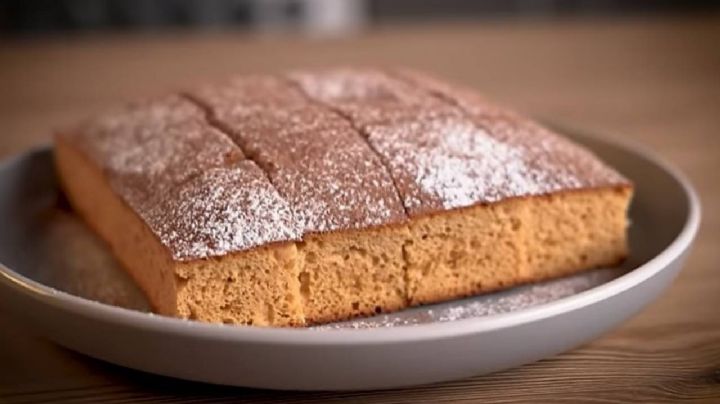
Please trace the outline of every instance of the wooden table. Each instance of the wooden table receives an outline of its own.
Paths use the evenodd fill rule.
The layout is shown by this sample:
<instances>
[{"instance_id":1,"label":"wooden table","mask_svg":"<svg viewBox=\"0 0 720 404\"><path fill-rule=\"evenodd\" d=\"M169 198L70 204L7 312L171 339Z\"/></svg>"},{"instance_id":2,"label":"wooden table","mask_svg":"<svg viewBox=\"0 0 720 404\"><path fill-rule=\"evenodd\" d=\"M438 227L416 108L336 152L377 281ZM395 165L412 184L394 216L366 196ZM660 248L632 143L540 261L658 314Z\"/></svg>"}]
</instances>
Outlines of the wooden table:
<instances>
[{"instance_id":1,"label":"wooden table","mask_svg":"<svg viewBox=\"0 0 720 404\"><path fill-rule=\"evenodd\" d=\"M282 393L190 383L123 369L69 352L39 337L0 312L0 401L19 402L58 400L94 402L116 400L164 399L168 402L244 400L258 402L324 399L379 402L476 400L595 401L636 399L648 402L693 398L720 403L720 126L720 18L709 16L677 19L453 24L380 28L356 38L315 41L284 37L265 37L224 33L118 36L0 42L0 156L6 156L47 140L51 129L130 98L163 92L199 81L238 72L272 71L289 67L340 64L406 65L426 69L478 88L493 97L529 113L586 128L624 136L642 142L684 170L698 188L705 210L702 228L693 253L678 280L662 298L620 328L573 352L506 372L448 383L393 391L357 393Z\"/></svg>"}]
</instances>

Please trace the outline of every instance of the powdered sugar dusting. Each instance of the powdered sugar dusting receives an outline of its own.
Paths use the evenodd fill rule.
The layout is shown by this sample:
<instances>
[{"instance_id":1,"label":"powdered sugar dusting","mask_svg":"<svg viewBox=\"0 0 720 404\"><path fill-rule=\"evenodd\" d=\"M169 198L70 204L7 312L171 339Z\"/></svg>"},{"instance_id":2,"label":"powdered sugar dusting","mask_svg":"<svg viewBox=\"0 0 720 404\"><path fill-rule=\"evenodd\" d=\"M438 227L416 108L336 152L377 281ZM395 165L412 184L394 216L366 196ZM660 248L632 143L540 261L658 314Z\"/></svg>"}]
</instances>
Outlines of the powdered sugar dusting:
<instances>
[{"instance_id":1,"label":"powdered sugar dusting","mask_svg":"<svg viewBox=\"0 0 720 404\"><path fill-rule=\"evenodd\" d=\"M321 73L304 72L291 75L309 96L339 111L346 116L364 133L372 147L382 158L391 173L409 216L437 211L495 202L512 197L547 194L563 190L622 184L628 181L584 149L510 112L484 102L481 97L463 93L463 103L448 102L449 97L437 97L431 93L447 89L440 84L432 83L424 85L438 87L429 91L416 83L395 79L381 72L362 69L340 69ZM459 104L467 106L464 110Z\"/></svg>"},{"instance_id":2,"label":"powdered sugar dusting","mask_svg":"<svg viewBox=\"0 0 720 404\"><path fill-rule=\"evenodd\" d=\"M75 145L104 170L112 188L142 219L167 248L174 259L181 260L218 256L271 242L297 240L300 236L300 229L293 217L286 202L277 194L258 167L246 160L241 151L230 139L207 123L204 112L189 101L176 95L133 105L110 112L86 123L62 136Z\"/></svg>"},{"instance_id":3,"label":"powdered sugar dusting","mask_svg":"<svg viewBox=\"0 0 720 404\"><path fill-rule=\"evenodd\" d=\"M390 167L397 182L409 213L414 214L440 209L450 209L468 206L481 202L495 202L511 196L542 192L542 172L536 172L525 164L522 149L498 141L467 121L454 116L440 119L424 119L387 125L370 126L367 130L370 142L387 156Z\"/></svg>"},{"instance_id":4,"label":"powdered sugar dusting","mask_svg":"<svg viewBox=\"0 0 720 404\"><path fill-rule=\"evenodd\" d=\"M474 91L456 86L422 73L406 69L394 72L395 75L455 107L477 125L486 129L489 134L500 141L522 149L526 163L538 173L543 175L545 186L542 192L551 192L563 189L571 189L629 184L628 180L615 170L604 163L590 151L551 131L507 108L502 107L489 101Z\"/></svg>"},{"instance_id":5,"label":"powdered sugar dusting","mask_svg":"<svg viewBox=\"0 0 720 404\"><path fill-rule=\"evenodd\" d=\"M615 170L604 163L590 151L566 139L531 121L521 118L499 117L475 117L474 122L485 129L496 139L509 145L523 150L525 163L534 171L543 175L543 188L539 191L546 193L562 190L629 184L628 180Z\"/></svg>"},{"instance_id":6,"label":"powdered sugar dusting","mask_svg":"<svg viewBox=\"0 0 720 404\"><path fill-rule=\"evenodd\" d=\"M368 125L413 120L420 116L442 116L457 112L440 100L427 96L423 90L392 78L375 69L345 68L311 72L305 71L298 71L288 74L289 78L299 86L308 97L339 112L353 123L354 127L361 130Z\"/></svg>"},{"instance_id":7,"label":"powdered sugar dusting","mask_svg":"<svg viewBox=\"0 0 720 404\"><path fill-rule=\"evenodd\" d=\"M240 78L221 86L204 88L192 93L193 97L208 107L217 122L251 159L261 166L280 193L291 205L295 216L307 233L324 232L346 229L359 229L406 220L405 213L394 189L391 177L365 142L344 119L331 111L305 99L293 85L279 80L263 79L266 84L265 92L256 84L251 94L244 92L250 85Z\"/></svg>"},{"instance_id":8,"label":"powdered sugar dusting","mask_svg":"<svg viewBox=\"0 0 720 404\"><path fill-rule=\"evenodd\" d=\"M130 206L140 212L156 203L158 199L178 185L208 168L226 165L244 159L242 152L227 138L206 124L201 110L179 97L171 96L165 98L143 102L109 112L85 123L64 135L70 140L106 172L112 186Z\"/></svg>"},{"instance_id":9,"label":"powdered sugar dusting","mask_svg":"<svg viewBox=\"0 0 720 404\"><path fill-rule=\"evenodd\" d=\"M334 68L323 70L290 72L288 76L291 80L299 84L303 91L311 98L324 102L338 103L346 105L363 104L370 106L384 103L393 104L401 103L405 105L428 103L427 99L423 100L421 91L389 77L377 69L363 68Z\"/></svg>"},{"instance_id":10,"label":"powdered sugar dusting","mask_svg":"<svg viewBox=\"0 0 720 404\"><path fill-rule=\"evenodd\" d=\"M147 177L162 177L163 181L178 183L195 174L206 166L220 166L243 158L239 149L228 139L206 124L202 111L190 103L176 96L170 96L165 98L136 104L104 114L91 121L86 122L71 133L76 143L91 157L115 174L122 175L141 175Z\"/></svg>"},{"instance_id":11,"label":"powdered sugar dusting","mask_svg":"<svg viewBox=\"0 0 720 404\"><path fill-rule=\"evenodd\" d=\"M213 168L184 184L142 216L149 225L158 234L165 245L173 246L174 259L201 258L218 255L276 241L298 240L301 235L297 227L289 207L267 180L261 170L251 161L243 161L230 168Z\"/></svg>"},{"instance_id":12,"label":"powdered sugar dusting","mask_svg":"<svg viewBox=\"0 0 720 404\"><path fill-rule=\"evenodd\" d=\"M317 72L296 72L288 75L294 84L275 76L250 76L192 92L192 99L209 108L212 125L203 110L185 98L174 96L130 106L92 120L65 136L105 170L111 186L143 219L177 259L203 258L243 250L272 242L296 240L306 233L362 228L404 221L414 215L500 201L511 197L546 194L564 190L627 184L627 180L586 150L513 113L489 104L476 94L418 76L400 79L372 69L342 69Z\"/></svg>"}]
</instances>

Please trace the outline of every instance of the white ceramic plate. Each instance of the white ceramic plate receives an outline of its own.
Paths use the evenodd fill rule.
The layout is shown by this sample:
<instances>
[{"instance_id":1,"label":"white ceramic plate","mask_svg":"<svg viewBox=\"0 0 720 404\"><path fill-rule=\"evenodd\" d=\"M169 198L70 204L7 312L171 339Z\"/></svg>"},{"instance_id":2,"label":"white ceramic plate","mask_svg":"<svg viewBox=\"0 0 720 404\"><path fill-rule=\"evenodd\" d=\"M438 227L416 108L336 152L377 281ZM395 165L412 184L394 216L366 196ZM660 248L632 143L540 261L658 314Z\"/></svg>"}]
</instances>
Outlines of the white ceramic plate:
<instances>
[{"instance_id":1,"label":"white ceramic plate","mask_svg":"<svg viewBox=\"0 0 720 404\"><path fill-rule=\"evenodd\" d=\"M63 205L55 180L49 149L40 149L12 159L0 168L0 302L40 333L66 347L123 366L174 377L221 384L280 389L325 390L389 388L454 379L506 369L563 352L600 335L631 316L659 295L678 273L698 228L700 213L698 199L688 182L675 170L639 147L607 141L599 137L572 135L636 182L636 195L631 211L631 258L622 268L597 270L567 278L489 295L413 309L394 314L311 329L281 329L205 324L147 314L142 296L103 249L102 245Z\"/></svg>"}]
</instances>

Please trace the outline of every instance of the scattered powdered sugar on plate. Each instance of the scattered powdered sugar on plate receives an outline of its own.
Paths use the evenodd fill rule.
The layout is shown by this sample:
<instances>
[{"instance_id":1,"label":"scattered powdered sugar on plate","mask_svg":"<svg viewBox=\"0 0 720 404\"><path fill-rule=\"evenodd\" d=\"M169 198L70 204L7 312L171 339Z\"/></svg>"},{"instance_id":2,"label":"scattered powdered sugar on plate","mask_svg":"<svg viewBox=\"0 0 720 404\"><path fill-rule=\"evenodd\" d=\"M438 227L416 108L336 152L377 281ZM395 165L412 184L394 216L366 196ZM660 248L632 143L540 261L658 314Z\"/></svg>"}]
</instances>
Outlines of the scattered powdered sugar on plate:
<instances>
[{"instance_id":1,"label":"scattered powdered sugar on plate","mask_svg":"<svg viewBox=\"0 0 720 404\"><path fill-rule=\"evenodd\" d=\"M465 299L414 308L395 313L317 326L310 328L321 330L346 329L359 329L408 326L430 323L449 322L463 319L484 317L497 314L508 313L544 304L585 291L614 279L626 272L624 268L612 268L595 270L538 284L524 286L501 292L483 295Z\"/></svg>"},{"instance_id":2,"label":"scattered powdered sugar on plate","mask_svg":"<svg viewBox=\"0 0 720 404\"><path fill-rule=\"evenodd\" d=\"M95 235L73 214L59 210L54 210L49 214L37 220L34 233L38 239L28 240L33 244L34 259L26 261L28 268L24 274L52 288L91 300L149 313L150 307L145 297L129 276L123 271L99 238Z\"/></svg>"}]
</instances>

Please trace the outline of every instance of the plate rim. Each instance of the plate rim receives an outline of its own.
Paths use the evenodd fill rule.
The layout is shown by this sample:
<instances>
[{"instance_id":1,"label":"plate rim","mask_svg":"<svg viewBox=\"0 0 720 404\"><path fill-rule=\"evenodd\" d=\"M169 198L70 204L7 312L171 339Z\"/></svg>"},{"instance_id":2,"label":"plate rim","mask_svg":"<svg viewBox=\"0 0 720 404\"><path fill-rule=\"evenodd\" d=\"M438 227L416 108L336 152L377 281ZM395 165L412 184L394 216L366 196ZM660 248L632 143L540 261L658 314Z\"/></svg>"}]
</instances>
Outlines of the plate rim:
<instances>
[{"instance_id":1,"label":"plate rim","mask_svg":"<svg viewBox=\"0 0 720 404\"><path fill-rule=\"evenodd\" d=\"M635 141L552 124L562 129L559 133L566 133L575 137L589 138L623 149L654 164L671 176L683 189L688 208L686 220L677 236L660 253L623 275L593 288L550 302L512 312L440 322L391 327L347 329L322 329L263 327L206 323L147 313L86 299L48 286L22 275L0 262L0 283L27 297L69 312L101 321L153 331L224 341L292 345L339 345L372 344L429 340L446 337L454 337L506 328L542 320L594 304L633 288L665 269L689 248L700 227L701 207L698 195L688 178L678 169L647 147ZM38 146L0 161L0 171L8 170L22 159L34 154L47 152L52 147L46 144Z\"/></svg>"}]
</instances>

